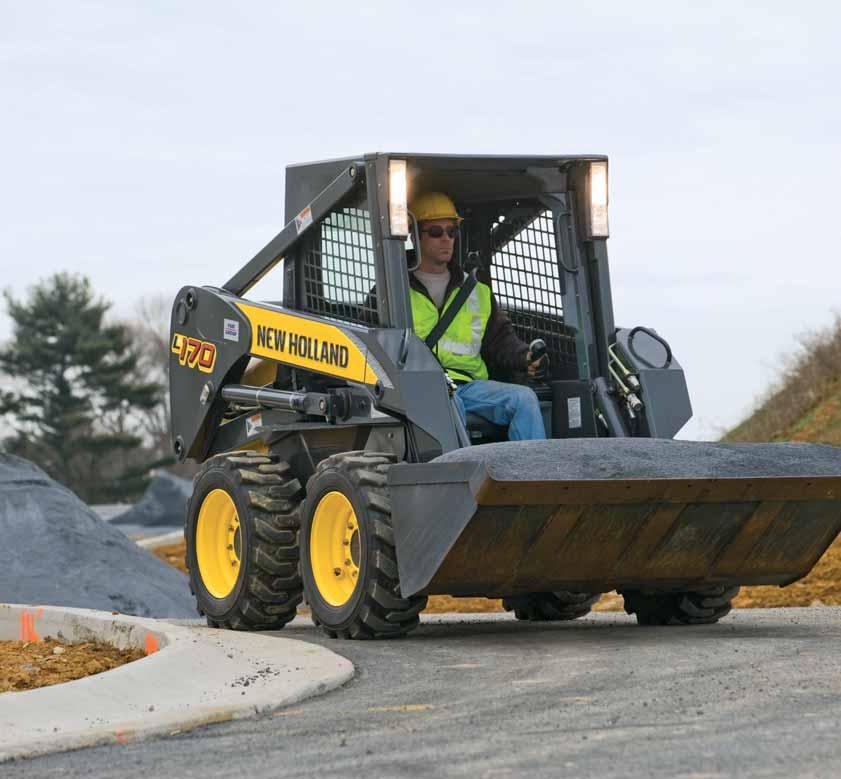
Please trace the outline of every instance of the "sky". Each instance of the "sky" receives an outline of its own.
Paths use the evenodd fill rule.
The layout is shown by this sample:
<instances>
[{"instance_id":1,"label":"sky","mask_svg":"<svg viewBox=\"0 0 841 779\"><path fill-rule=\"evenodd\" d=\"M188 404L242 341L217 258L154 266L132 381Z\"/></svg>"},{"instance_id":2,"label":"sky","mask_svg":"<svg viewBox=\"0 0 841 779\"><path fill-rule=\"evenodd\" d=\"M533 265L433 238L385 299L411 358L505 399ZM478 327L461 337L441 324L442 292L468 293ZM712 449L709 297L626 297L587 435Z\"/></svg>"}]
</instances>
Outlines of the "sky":
<instances>
[{"instance_id":1,"label":"sky","mask_svg":"<svg viewBox=\"0 0 841 779\"><path fill-rule=\"evenodd\" d=\"M653 327L666 338L685 370L695 415L678 437L711 440L742 419L777 380L802 334L829 326L841 308L841 256L835 240L841 158L841 6L829 2L677 3L312 2L52 2L0 0L0 285L20 300L37 281L63 269L86 275L117 317L132 317L139 300L173 296L183 284L221 284L283 227L285 166L297 162L389 150L435 153L538 154L606 153L610 158L610 263L617 325ZM12 335L11 321L1 312L0 343Z\"/></svg>"}]
</instances>

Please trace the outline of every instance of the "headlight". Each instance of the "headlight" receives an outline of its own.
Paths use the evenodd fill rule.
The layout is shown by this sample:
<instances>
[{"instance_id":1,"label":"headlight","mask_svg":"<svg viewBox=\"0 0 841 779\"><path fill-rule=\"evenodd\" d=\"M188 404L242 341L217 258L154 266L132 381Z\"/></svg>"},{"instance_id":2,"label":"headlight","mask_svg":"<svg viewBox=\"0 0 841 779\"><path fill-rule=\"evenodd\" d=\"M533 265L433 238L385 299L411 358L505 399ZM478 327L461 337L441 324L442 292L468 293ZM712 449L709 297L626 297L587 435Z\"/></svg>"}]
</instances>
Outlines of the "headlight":
<instances>
[{"instance_id":1,"label":"headlight","mask_svg":"<svg viewBox=\"0 0 841 779\"><path fill-rule=\"evenodd\" d=\"M589 179L590 209L590 238L609 238L608 215L608 168L607 161L590 162Z\"/></svg>"},{"instance_id":2,"label":"headlight","mask_svg":"<svg viewBox=\"0 0 841 779\"><path fill-rule=\"evenodd\" d=\"M407 200L407 165L405 160L391 159L389 163L389 222L391 235L405 238L409 234Z\"/></svg>"}]
</instances>

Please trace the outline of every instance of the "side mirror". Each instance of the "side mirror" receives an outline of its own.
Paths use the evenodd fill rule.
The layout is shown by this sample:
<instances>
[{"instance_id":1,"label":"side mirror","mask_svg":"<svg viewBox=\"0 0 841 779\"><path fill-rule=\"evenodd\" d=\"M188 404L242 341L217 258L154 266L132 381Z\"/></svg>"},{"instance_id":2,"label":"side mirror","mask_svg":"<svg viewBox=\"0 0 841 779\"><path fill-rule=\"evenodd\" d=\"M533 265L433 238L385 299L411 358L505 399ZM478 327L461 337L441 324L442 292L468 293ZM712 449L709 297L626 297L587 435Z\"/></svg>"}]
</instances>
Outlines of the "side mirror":
<instances>
[{"instance_id":1,"label":"side mirror","mask_svg":"<svg viewBox=\"0 0 841 779\"><path fill-rule=\"evenodd\" d=\"M644 327L634 327L628 335L628 347L635 358L653 368L665 369L669 367L672 361L672 353L669 344L661 337L653 331Z\"/></svg>"}]
</instances>

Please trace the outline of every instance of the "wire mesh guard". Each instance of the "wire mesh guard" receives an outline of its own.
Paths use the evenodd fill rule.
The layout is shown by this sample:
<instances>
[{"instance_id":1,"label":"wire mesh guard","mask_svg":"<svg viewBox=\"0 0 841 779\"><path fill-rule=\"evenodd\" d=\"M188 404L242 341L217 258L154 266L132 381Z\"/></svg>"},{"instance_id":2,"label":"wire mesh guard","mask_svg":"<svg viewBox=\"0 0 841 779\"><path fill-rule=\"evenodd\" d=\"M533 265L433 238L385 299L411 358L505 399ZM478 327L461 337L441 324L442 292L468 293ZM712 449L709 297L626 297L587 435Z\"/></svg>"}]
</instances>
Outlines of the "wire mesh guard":
<instances>
[{"instance_id":1,"label":"wire mesh guard","mask_svg":"<svg viewBox=\"0 0 841 779\"><path fill-rule=\"evenodd\" d=\"M555 376L561 374L554 369L564 366L577 366L573 331L564 324L560 277L553 216L551 211L545 210L518 223L494 221L490 234L511 234L509 239L493 251L490 272L494 295L502 308L506 309L518 335L527 342L539 337L546 341Z\"/></svg>"},{"instance_id":2,"label":"wire mesh guard","mask_svg":"<svg viewBox=\"0 0 841 779\"><path fill-rule=\"evenodd\" d=\"M304 304L307 311L339 319L372 325L379 324L375 297L370 294L376 280L372 233L369 212L364 208L346 207L332 212L320 223L313 247L307 253L304 263Z\"/></svg>"}]
</instances>

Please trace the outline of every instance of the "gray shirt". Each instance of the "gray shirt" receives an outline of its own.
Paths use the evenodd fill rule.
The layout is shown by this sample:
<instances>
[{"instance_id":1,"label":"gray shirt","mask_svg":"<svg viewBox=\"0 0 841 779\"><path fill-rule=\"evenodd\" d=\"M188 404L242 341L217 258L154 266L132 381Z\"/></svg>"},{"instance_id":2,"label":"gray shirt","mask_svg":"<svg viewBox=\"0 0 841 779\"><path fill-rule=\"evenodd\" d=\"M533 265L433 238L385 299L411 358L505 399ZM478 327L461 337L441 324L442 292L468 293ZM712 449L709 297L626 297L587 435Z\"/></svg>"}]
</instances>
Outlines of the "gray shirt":
<instances>
[{"instance_id":1,"label":"gray shirt","mask_svg":"<svg viewBox=\"0 0 841 779\"><path fill-rule=\"evenodd\" d=\"M419 270L414 271L414 275L424 285L436 306L439 310L443 307L445 293L451 277L449 269L442 273L430 273Z\"/></svg>"}]
</instances>

